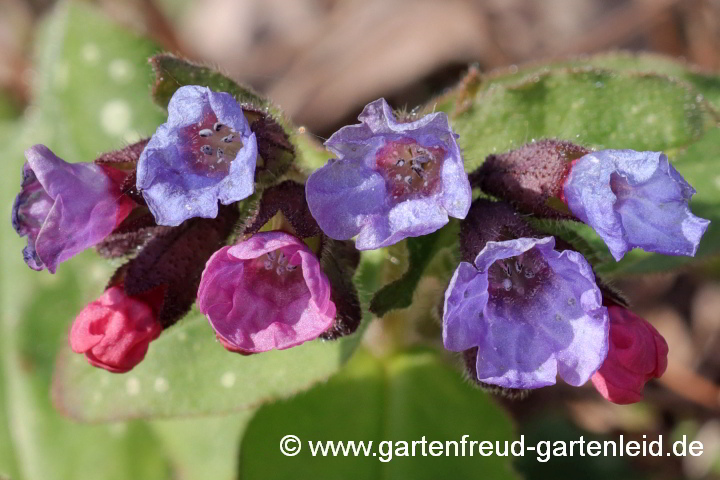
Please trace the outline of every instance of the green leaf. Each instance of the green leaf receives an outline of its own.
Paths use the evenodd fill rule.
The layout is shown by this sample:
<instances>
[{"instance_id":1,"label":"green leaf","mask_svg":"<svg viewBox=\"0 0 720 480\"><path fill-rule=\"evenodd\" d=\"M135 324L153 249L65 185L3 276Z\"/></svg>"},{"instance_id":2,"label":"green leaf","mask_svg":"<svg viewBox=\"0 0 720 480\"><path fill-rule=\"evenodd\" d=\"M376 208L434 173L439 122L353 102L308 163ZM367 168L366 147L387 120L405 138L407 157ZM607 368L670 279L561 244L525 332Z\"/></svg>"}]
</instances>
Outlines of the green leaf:
<instances>
[{"instance_id":1,"label":"green leaf","mask_svg":"<svg viewBox=\"0 0 720 480\"><path fill-rule=\"evenodd\" d=\"M341 373L328 382L290 400L262 407L247 428L240 454L240 478L266 480L292 478L352 479L356 480L381 478L422 480L443 478L484 479L517 479L507 457L480 457L476 451L474 456L422 456L420 443L416 445L416 457L400 456L394 449L392 461L380 461L389 458L379 448L382 441L407 441L409 453L413 441L451 441L459 442L464 435L469 435L469 440L514 441L514 434L510 419L486 394L470 386L457 371L442 363L433 352L408 353L385 359L377 359L364 352L356 355ZM307 441L373 441L376 456L312 456ZM295 457L282 456L279 449L280 439L289 434L297 436L302 442L301 452Z\"/></svg>"},{"instance_id":2,"label":"green leaf","mask_svg":"<svg viewBox=\"0 0 720 480\"><path fill-rule=\"evenodd\" d=\"M86 2L67 1L59 4L42 30L37 80L34 85L35 102L39 105L42 115L49 124L48 138L59 155L69 161L92 161L101 151L117 148L151 135L166 116L150 101L147 88L151 70L145 59L159 50L154 44L113 23L96 8Z\"/></svg>"},{"instance_id":3,"label":"green leaf","mask_svg":"<svg viewBox=\"0 0 720 480\"><path fill-rule=\"evenodd\" d=\"M405 308L411 305L414 292L426 269L438 252L443 249L457 243L457 236L459 228L459 222L452 220L447 226L431 234L419 237L407 238L406 243L409 256L407 270L400 279L386 285L375 294L370 305L370 310L380 318L391 310Z\"/></svg>"},{"instance_id":4,"label":"green leaf","mask_svg":"<svg viewBox=\"0 0 720 480\"><path fill-rule=\"evenodd\" d=\"M564 139L592 148L629 148L637 150L661 150L671 154L700 139L717 121L717 115L710 105L685 85L661 76L582 69L584 70L555 70L535 76L518 84L491 87L488 91L479 92L472 103L454 116L453 127L460 136L458 142L464 150L467 172L475 170L488 154L509 151L535 139L548 138Z\"/></svg>"},{"instance_id":5,"label":"green leaf","mask_svg":"<svg viewBox=\"0 0 720 480\"><path fill-rule=\"evenodd\" d=\"M720 109L720 75L701 70L697 67L667 56L651 53L637 53L622 51L616 51L567 59L554 62L530 64L519 68L514 66L490 72L483 78L481 88L486 89L494 85L512 83L547 71L565 68L594 67L620 72L639 72L665 75L689 83L711 103L716 109Z\"/></svg>"},{"instance_id":6,"label":"green leaf","mask_svg":"<svg viewBox=\"0 0 720 480\"><path fill-rule=\"evenodd\" d=\"M57 407L73 418L85 421L112 420L145 417L168 417L224 413L241 410L279 398L287 397L331 376L346 361L358 342L359 333L330 342L313 341L291 349L246 356L228 352L215 339L215 335L206 318L197 311L193 311L177 325L168 330L153 343L144 361L126 375L116 375L90 366L83 357L63 348L58 361L54 385L54 395Z\"/></svg>"},{"instance_id":7,"label":"green leaf","mask_svg":"<svg viewBox=\"0 0 720 480\"><path fill-rule=\"evenodd\" d=\"M203 479L222 480L235 480L239 464L237 454L244 429L255 412L254 410L247 410L236 414L215 417L163 420L151 421L150 425L161 444L172 465L174 479L179 480Z\"/></svg>"},{"instance_id":8,"label":"green leaf","mask_svg":"<svg viewBox=\"0 0 720 480\"><path fill-rule=\"evenodd\" d=\"M169 54L154 55L150 60L156 78L153 88L153 97L158 105L166 108L171 98L177 89L186 85L198 85L208 87L215 91L231 93L239 103L248 103L260 108L270 106L270 102L253 91L250 87L239 85L233 80L211 68L198 65Z\"/></svg>"}]
</instances>

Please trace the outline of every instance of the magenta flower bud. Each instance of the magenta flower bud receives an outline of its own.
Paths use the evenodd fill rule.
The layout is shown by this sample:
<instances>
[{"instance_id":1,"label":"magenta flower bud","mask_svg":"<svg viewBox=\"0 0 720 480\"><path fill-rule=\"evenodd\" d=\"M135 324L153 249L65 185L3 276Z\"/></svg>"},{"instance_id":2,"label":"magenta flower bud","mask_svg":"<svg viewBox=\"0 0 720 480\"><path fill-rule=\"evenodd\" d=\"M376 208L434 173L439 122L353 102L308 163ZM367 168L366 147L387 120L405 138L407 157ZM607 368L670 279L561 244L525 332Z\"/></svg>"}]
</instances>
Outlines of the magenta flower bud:
<instances>
[{"instance_id":1,"label":"magenta flower bud","mask_svg":"<svg viewBox=\"0 0 720 480\"><path fill-rule=\"evenodd\" d=\"M700 241L710 222L692 214L688 204L695 191L669 162L667 156L661 152L639 152L632 150L603 150L585 155L574 162L564 185L564 199L573 215L593 228L604 241L615 259L619 260L630 250L637 247L646 251L672 255L694 256Z\"/></svg>"},{"instance_id":2,"label":"magenta flower bud","mask_svg":"<svg viewBox=\"0 0 720 480\"><path fill-rule=\"evenodd\" d=\"M613 403L628 404L642 400L644 386L650 379L661 377L667 366L668 345L665 340L650 323L627 309L616 305L608 307L610 319L610 341L608 355L601 367L592 377L592 384L602 396Z\"/></svg>"},{"instance_id":3,"label":"magenta flower bud","mask_svg":"<svg viewBox=\"0 0 720 480\"><path fill-rule=\"evenodd\" d=\"M219 249L209 260L203 273L197 296L197 304L200 311L205 314L221 342L227 349L245 354L262 352L274 349L287 349L318 337L332 327L336 314L336 307L331 298L330 282L322 270L317 258L303 241L292 235L278 231L256 233L252 237L237 244Z\"/></svg>"},{"instance_id":4,"label":"magenta flower bud","mask_svg":"<svg viewBox=\"0 0 720 480\"><path fill-rule=\"evenodd\" d=\"M449 217L465 218L471 203L471 190L464 168L463 158L445 113L433 113L413 122L405 123L398 122L384 98L367 105L359 117L361 124L344 127L330 137L325 146L338 156L312 174L306 184L306 194L310 211L324 233L333 239L344 240L357 236L356 247L360 250L376 249L394 244L405 238L425 235L437 230L449 222Z\"/></svg>"},{"instance_id":5,"label":"magenta flower bud","mask_svg":"<svg viewBox=\"0 0 720 480\"><path fill-rule=\"evenodd\" d=\"M76 318L69 335L69 340L72 350L77 353L84 353L89 363L114 373L123 373L129 371L142 361L146 354L150 343L161 334L163 327L157 318L158 304L162 302L162 294L153 294L134 297L128 296L121 285L111 287L104 292L102 296L85 307Z\"/></svg>"},{"instance_id":6,"label":"magenta flower bud","mask_svg":"<svg viewBox=\"0 0 720 480\"><path fill-rule=\"evenodd\" d=\"M34 270L48 269L53 274L60 263L104 240L129 214L135 203L122 193L119 186L125 176L124 172L105 166L99 166L92 163L67 163L43 145L36 145L25 151L26 162L23 168L23 179L20 193L16 197L12 212L12 224L18 234L27 237L27 245L23 252L26 263Z\"/></svg>"},{"instance_id":7,"label":"magenta flower bud","mask_svg":"<svg viewBox=\"0 0 720 480\"><path fill-rule=\"evenodd\" d=\"M168 106L168 121L157 129L138 160L136 187L141 191L158 225L175 226L192 217L216 218L218 212L218 202L227 205L244 199L253 193L256 161L258 151L256 137L251 130L242 108L230 94L214 92L207 88L198 86L183 86L175 92Z\"/></svg>"}]
</instances>

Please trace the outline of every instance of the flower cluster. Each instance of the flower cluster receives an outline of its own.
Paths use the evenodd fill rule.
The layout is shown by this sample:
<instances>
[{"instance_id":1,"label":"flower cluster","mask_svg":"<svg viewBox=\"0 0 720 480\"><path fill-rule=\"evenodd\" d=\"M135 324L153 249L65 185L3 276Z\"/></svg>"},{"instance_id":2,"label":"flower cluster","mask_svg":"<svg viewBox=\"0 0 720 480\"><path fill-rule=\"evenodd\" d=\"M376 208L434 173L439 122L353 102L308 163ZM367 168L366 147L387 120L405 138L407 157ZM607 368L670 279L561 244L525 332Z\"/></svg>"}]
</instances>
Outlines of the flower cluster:
<instances>
[{"instance_id":1,"label":"flower cluster","mask_svg":"<svg viewBox=\"0 0 720 480\"><path fill-rule=\"evenodd\" d=\"M462 258L446 288L442 308L442 337L446 350L463 353L470 376L481 386L517 392L555 384L557 377L576 387L591 381L603 397L620 404L641 400L644 383L663 374L667 361L667 344L651 325L628 309L596 275L590 263L572 244L529 225L526 214L557 220L583 222L596 231L617 261L633 248L673 255L694 255L709 222L693 215L687 205L694 191L662 153L625 150L592 151L567 142L546 139L503 154L491 155L479 169L467 176L462 152L447 115L441 111L420 117L395 115L383 98L368 104L359 116L360 123L340 128L324 145L335 156L306 178L298 171L282 176L295 151L290 138L267 110L239 104L231 94L191 85L178 88L168 105L168 118L152 137L89 163L66 163L41 144L29 149L12 215L13 227L28 240L23 255L30 268L54 272L59 264L87 248L96 247L103 256L128 260L113 275L104 293L79 313L70 331L70 346L94 365L112 372L126 372L143 360L152 341L186 314L194 303L207 318L221 346L244 355L294 347L319 338L330 340L355 332L363 315L352 279L362 251L386 247L440 230L453 218L460 219L459 248ZM472 200L472 185L494 198Z\"/></svg>"},{"instance_id":2,"label":"flower cluster","mask_svg":"<svg viewBox=\"0 0 720 480\"><path fill-rule=\"evenodd\" d=\"M68 335L72 350L85 355L90 364L117 373L127 372L144 359L151 342L183 316L195 302L208 319L222 345L230 351L248 354L293 347L317 338L333 339L353 332L359 324L361 313L358 298L350 279L360 259L351 243L327 238L308 209L304 185L290 181L267 185L258 179L256 166L261 163L266 177L278 176L292 149L284 133L267 113L254 108L245 109L229 94L198 86L184 86L177 90L168 104L168 119L151 138L99 158L92 163L67 164L41 144L28 150L22 185L13 210L13 224L20 235L29 237L24 257L31 268L55 270L58 264L91 246L107 257L131 257L113 276L104 294L80 311ZM244 203L253 193L257 199Z\"/></svg>"},{"instance_id":3,"label":"flower cluster","mask_svg":"<svg viewBox=\"0 0 720 480\"><path fill-rule=\"evenodd\" d=\"M483 200L475 201L461 231L461 249L465 261L458 266L446 292L443 314L443 337L446 349L463 352L470 375L481 385L522 390L555 383L556 374L572 385L580 385L590 380L603 397L618 404L640 401L645 382L662 375L667 363L667 343L649 323L626 308L596 276L587 261L567 243L544 236L527 225L515 210L545 218L585 222L604 241L613 257L619 261L633 247L664 254L694 256L709 222L692 214L687 203L695 192L661 152L638 152L630 150L605 150L594 152L565 141L541 140L503 154L489 156L481 167L470 175L471 184L510 203L494 203ZM566 249L559 253L552 248L559 241Z\"/></svg>"}]
</instances>

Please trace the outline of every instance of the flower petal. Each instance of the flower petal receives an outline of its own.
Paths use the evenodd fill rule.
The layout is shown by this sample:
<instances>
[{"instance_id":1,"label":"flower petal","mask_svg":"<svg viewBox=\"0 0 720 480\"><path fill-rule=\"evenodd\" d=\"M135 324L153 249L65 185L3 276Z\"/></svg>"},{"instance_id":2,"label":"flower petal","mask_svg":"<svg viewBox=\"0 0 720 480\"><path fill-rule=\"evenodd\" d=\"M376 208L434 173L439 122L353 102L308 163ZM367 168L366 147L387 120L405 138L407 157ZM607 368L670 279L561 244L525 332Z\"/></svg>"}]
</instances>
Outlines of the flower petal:
<instances>
[{"instance_id":1,"label":"flower petal","mask_svg":"<svg viewBox=\"0 0 720 480\"><path fill-rule=\"evenodd\" d=\"M470 264L462 261L455 272L445 293L443 332L443 342L446 349L453 351L464 351L477 345L477 339L486 335L486 324L481 320L488 299L487 284L487 274L480 273Z\"/></svg>"},{"instance_id":2,"label":"flower petal","mask_svg":"<svg viewBox=\"0 0 720 480\"><path fill-rule=\"evenodd\" d=\"M306 184L306 196L311 213L322 230L330 237L339 240L349 239L358 234L370 216L380 214L387 208L385 204L386 190L382 176L373 170L351 161L339 160L331 161L323 167L312 174Z\"/></svg>"}]
</instances>

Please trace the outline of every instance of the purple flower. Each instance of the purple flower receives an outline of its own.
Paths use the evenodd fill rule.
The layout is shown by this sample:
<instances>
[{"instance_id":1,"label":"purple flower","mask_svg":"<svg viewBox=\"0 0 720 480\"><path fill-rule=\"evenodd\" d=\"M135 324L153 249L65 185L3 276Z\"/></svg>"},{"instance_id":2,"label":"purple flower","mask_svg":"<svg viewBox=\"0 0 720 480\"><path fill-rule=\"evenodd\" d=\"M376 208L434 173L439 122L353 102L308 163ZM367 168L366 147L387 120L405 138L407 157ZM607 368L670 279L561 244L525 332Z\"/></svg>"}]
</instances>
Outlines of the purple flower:
<instances>
[{"instance_id":1,"label":"purple flower","mask_svg":"<svg viewBox=\"0 0 720 480\"><path fill-rule=\"evenodd\" d=\"M647 251L673 255L683 255L694 256L701 238L710 222L691 214L688 203L695 191L669 162L667 156L660 152L638 152L631 150L605 150L587 154L574 162L564 186L564 198L571 212L578 218L592 227L603 240L616 260L620 260L626 252L637 246Z\"/></svg>"},{"instance_id":2,"label":"purple flower","mask_svg":"<svg viewBox=\"0 0 720 480\"><path fill-rule=\"evenodd\" d=\"M467 214L471 201L471 189L464 169L463 158L445 113L433 113L413 122L405 123L398 122L384 99L380 99L367 105L359 117L361 124L344 127L334 134L324 145L338 156L312 174L305 185L309 209L323 231L334 239L349 239L358 234L356 245L359 250L375 249L391 245L405 238L429 234L447 224L450 216L463 219Z\"/></svg>"},{"instance_id":3,"label":"purple flower","mask_svg":"<svg viewBox=\"0 0 720 480\"><path fill-rule=\"evenodd\" d=\"M218 211L218 201L225 205L244 199L253 193L257 150L256 138L249 125L241 107L230 94L214 92L207 88L198 86L183 86L175 92L168 106L168 122L158 127L139 159L137 169L137 187L141 192L159 225L175 226L192 217L216 218Z\"/></svg>"},{"instance_id":4,"label":"purple flower","mask_svg":"<svg viewBox=\"0 0 720 480\"><path fill-rule=\"evenodd\" d=\"M15 199L12 211L12 225L20 236L27 236L27 245L23 251L25 261L34 271L46 268L53 274L58 264L104 240L130 212L134 204L129 198L121 193L119 184L125 175L118 170L89 163L68 163L58 157L44 145L36 145L25 151L26 162L23 168L23 179L20 192Z\"/></svg>"},{"instance_id":5,"label":"purple flower","mask_svg":"<svg viewBox=\"0 0 720 480\"><path fill-rule=\"evenodd\" d=\"M508 388L529 389L554 384L558 374L568 383L575 386L583 385L602 364L607 354L609 322L607 309L602 306L602 297L590 266L580 253L573 251L554 251L554 237L540 238L523 238L498 242L489 241L476 258L474 265L463 261L457 268L446 291L443 320L443 337L445 348L452 351L464 351L477 347L476 370L479 381Z\"/></svg>"},{"instance_id":6,"label":"purple flower","mask_svg":"<svg viewBox=\"0 0 720 480\"><path fill-rule=\"evenodd\" d=\"M286 349L316 338L332 327L336 314L336 308L330 297L331 293L329 280L323 272L316 256L299 238L283 232L274 231L257 233L250 238L235 245L222 248L211 257L203 273L197 296L198 308L209 320L220 342L229 350L244 353L256 353L276 349Z\"/></svg>"}]
</instances>

